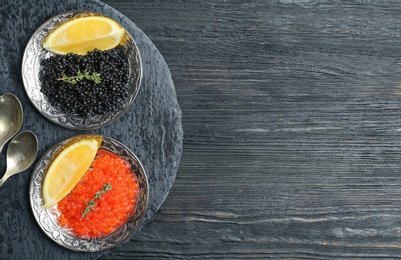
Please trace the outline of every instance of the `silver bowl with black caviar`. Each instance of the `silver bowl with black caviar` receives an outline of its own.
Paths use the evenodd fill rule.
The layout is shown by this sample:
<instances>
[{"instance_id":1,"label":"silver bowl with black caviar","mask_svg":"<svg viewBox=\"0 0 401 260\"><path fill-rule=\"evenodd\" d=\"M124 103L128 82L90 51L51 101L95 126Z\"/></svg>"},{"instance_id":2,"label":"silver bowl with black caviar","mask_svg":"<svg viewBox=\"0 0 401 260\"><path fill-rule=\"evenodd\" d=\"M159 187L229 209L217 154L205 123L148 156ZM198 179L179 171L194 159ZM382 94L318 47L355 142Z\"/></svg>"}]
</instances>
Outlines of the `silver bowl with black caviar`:
<instances>
[{"instance_id":1,"label":"silver bowl with black caviar","mask_svg":"<svg viewBox=\"0 0 401 260\"><path fill-rule=\"evenodd\" d=\"M93 113L85 114L68 111L59 106L52 100L55 95L51 92L46 94L42 91L43 83L41 76L44 61L57 55L44 49L42 46L43 41L51 31L58 27L60 24L76 17L95 16L104 16L98 13L77 10L79 11L70 11L56 15L44 22L33 34L27 44L24 53L22 63L22 76L25 89L30 100L36 109L49 120L54 123L69 129L82 130L86 130L97 129L109 125L128 110L136 97L140 88L142 77L142 62L140 53L136 43L126 29L126 31L121 44L117 47L122 49L128 61L128 79L124 84L127 91L124 99L119 99L117 103L113 109L101 113L97 112ZM83 111L91 111L91 109L80 109Z\"/></svg>"}]
</instances>

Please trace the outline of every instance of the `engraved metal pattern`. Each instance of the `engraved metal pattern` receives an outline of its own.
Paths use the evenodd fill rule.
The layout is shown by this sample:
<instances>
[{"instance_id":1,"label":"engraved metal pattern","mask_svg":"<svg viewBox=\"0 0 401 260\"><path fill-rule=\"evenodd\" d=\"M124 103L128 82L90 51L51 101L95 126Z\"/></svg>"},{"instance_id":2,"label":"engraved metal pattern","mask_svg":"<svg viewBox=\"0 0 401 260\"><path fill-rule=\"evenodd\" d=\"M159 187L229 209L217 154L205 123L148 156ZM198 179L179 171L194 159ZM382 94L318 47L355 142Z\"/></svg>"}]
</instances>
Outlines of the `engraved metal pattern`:
<instances>
[{"instance_id":1,"label":"engraved metal pattern","mask_svg":"<svg viewBox=\"0 0 401 260\"><path fill-rule=\"evenodd\" d=\"M82 135L70 138L55 145L46 152L44 154L35 167L32 174L29 191L31 205L36 221L47 236L60 245L67 248L75 251L88 252L95 252L112 248L135 235L138 231L138 228L146 212L148 201L149 192L147 176L141 163L135 155L125 146L112 138L104 137L100 148L106 150L115 154L122 158L129 163L132 172L136 178L139 184L139 190L136 205L128 220L117 230L106 237L93 239L83 239L73 234L71 230L61 227L58 223L59 212L56 205L48 209L45 209L42 194L42 185L45 174L52 161L63 148L67 144L74 138L82 138L90 135Z\"/></svg>"},{"instance_id":2,"label":"engraved metal pattern","mask_svg":"<svg viewBox=\"0 0 401 260\"><path fill-rule=\"evenodd\" d=\"M39 112L49 120L57 124L70 129L83 130L97 129L111 123L127 111L134 100L140 88L142 77L142 60L137 46L135 42L126 30L123 40L124 50L128 57L129 63L129 87L130 97L124 102L120 106L117 111L108 113L104 115L100 115L84 118L74 115L68 115L59 109L52 106L48 101L46 96L40 92L41 84L39 77L40 67L41 61L54 55L42 48L42 43L46 36L60 24L74 17L89 16L97 16L102 15L97 13L82 11L71 11L54 16L49 19L36 30L28 42L24 52L22 63L22 76L25 90L32 103Z\"/></svg>"}]
</instances>

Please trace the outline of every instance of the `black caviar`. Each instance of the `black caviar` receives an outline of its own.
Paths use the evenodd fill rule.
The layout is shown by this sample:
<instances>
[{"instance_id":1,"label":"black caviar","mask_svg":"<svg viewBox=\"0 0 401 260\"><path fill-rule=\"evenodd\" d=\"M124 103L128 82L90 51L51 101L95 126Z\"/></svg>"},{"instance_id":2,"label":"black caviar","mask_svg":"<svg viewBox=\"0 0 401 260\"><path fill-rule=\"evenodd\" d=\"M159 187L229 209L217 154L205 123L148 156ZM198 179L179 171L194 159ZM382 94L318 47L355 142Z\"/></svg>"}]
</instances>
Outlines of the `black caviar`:
<instances>
[{"instance_id":1,"label":"black caviar","mask_svg":"<svg viewBox=\"0 0 401 260\"><path fill-rule=\"evenodd\" d=\"M117 47L111 50L101 51L96 49L86 55L66 54L68 55L56 55L46 59L41 62L41 70L39 76L42 84L41 88L41 92L46 95L50 104L68 114L73 114L84 117L96 115L102 115L117 110L121 103L129 98L128 80L129 81L128 59L122 47ZM89 78L84 78L77 81L73 84L62 80L63 76L73 77L84 72L89 75L95 74L100 75L100 82L97 83Z\"/></svg>"}]
</instances>

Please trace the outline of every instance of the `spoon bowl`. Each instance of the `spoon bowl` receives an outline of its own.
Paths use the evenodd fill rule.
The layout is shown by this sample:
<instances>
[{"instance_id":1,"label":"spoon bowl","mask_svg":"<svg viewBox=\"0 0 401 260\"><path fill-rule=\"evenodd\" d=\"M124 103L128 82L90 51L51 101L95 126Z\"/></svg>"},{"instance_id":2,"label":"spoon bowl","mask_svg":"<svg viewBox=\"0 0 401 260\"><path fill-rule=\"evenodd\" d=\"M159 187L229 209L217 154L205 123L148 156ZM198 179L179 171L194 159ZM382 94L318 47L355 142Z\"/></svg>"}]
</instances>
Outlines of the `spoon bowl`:
<instances>
[{"instance_id":1,"label":"spoon bowl","mask_svg":"<svg viewBox=\"0 0 401 260\"><path fill-rule=\"evenodd\" d=\"M35 160L37 156L38 148L38 141L36 135L29 131L24 131L15 136L12 140L8 146L6 158L7 168L5 173L3 177L0 181L0 188L7 179L11 176L24 171L28 169L32 165Z\"/></svg>"},{"instance_id":2,"label":"spoon bowl","mask_svg":"<svg viewBox=\"0 0 401 260\"><path fill-rule=\"evenodd\" d=\"M19 131L22 125L23 119L23 112L21 104L18 98L14 95L10 93L6 93L0 97L0 153L3 149L3 146Z\"/></svg>"}]
</instances>

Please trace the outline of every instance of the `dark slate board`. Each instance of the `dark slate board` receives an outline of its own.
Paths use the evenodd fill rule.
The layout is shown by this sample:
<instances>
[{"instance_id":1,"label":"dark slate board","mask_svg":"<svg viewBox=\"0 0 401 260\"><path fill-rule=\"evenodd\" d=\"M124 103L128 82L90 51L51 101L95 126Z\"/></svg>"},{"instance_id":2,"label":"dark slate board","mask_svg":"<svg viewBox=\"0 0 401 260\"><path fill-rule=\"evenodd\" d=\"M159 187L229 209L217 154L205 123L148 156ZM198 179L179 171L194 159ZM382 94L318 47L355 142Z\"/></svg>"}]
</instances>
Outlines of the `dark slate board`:
<instances>
[{"instance_id":1,"label":"dark slate board","mask_svg":"<svg viewBox=\"0 0 401 260\"><path fill-rule=\"evenodd\" d=\"M179 164L182 151L183 131L181 121L181 111L177 101L175 89L170 72L163 58L149 38L131 21L123 15L112 8L98 1L62 1L28 0L6 1L0 0L0 18L1 22L0 35L0 93L11 92L20 98L24 111L24 122L21 130L31 130L37 134L40 144L38 158L49 148L59 141L77 134L88 133L96 133L111 137L123 143L135 153L142 162L148 175L150 186L150 198L148 211L141 227L150 221L152 217L164 201L175 179ZM136 41L141 52L143 63L143 78L141 88L136 99L128 112L111 125L94 131L82 131L65 129L46 120L31 104L24 90L21 75L21 62L25 45L37 27L53 15L70 10L88 10L102 13L114 19L127 29ZM29 184L32 167L24 173L10 178L0 190L0 259L95 259L110 252L106 251L95 253L78 253L61 247L48 238L41 230L34 219L29 201ZM0 170L5 171L5 152L1 156Z\"/></svg>"}]
</instances>

